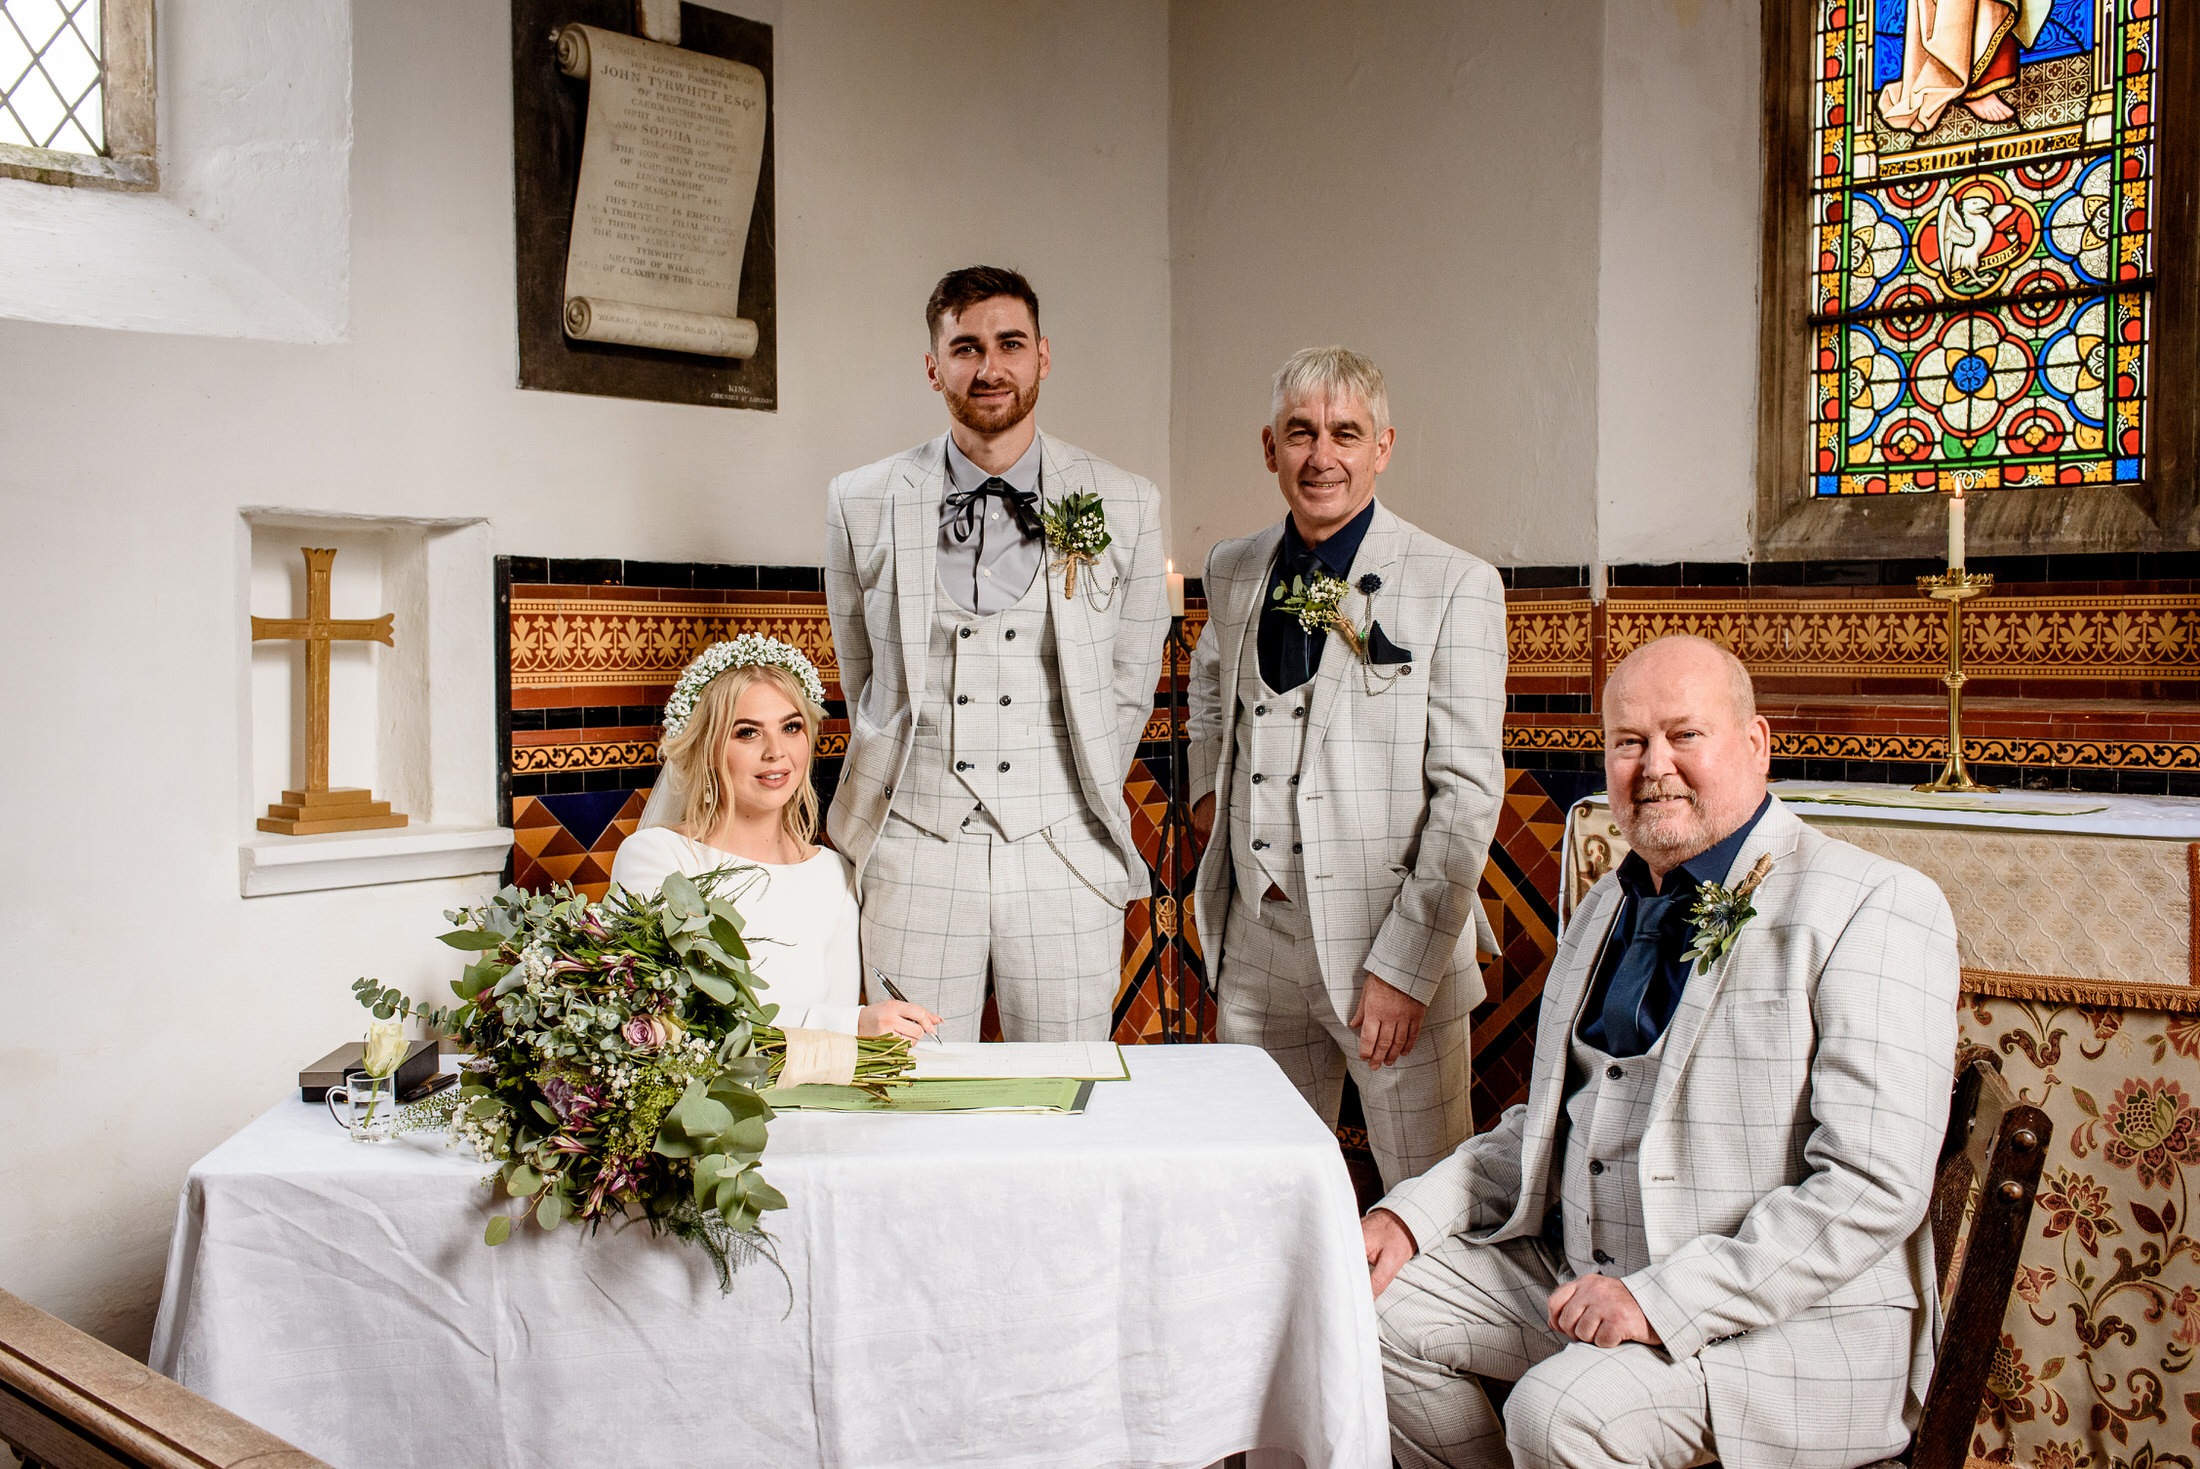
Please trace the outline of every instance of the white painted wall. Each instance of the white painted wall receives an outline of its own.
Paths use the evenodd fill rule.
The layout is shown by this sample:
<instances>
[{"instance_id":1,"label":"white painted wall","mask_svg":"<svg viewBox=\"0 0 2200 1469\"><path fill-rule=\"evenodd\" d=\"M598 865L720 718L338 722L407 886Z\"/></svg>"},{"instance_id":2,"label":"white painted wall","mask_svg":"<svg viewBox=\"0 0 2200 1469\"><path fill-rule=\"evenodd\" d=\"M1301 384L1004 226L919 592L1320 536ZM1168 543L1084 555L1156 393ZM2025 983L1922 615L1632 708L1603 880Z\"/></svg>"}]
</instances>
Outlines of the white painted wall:
<instances>
[{"instance_id":1,"label":"white painted wall","mask_svg":"<svg viewBox=\"0 0 2200 1469\"><path fill-rule=\"evenodd\" d=\"M1606 564L1747 559L1755 493L1761 174L1761 35L1757 0L1606 0L1598 274L1596 548Z\"/></svg>"},{"instance_id":2,"label":"white painted wall","mask_svg":"<svg viewBox=\"0 0 2200 1469\"><path fill-rule=\"evenodd\" d=\"M1583 0L1233 0L1172 8L1173 509L1179 565L1200 567L1209 544L1279 520L1284 506L1258 450L1273 371L1298 347L1342 341L1384 367L1400 438L1379 493L1407 519L1496 563L1585 563L1595 548L1591 500L1596 476L1599 85L1603 9Z\"/></svg>"},{"instance_id":3,"label":"white painted wall","mask_svg":"<svg viewBox=\"0 0 2200 1469\"><path fill-rule=\"evenodd\" d=\"M425 992L452 971L438 915L488 886L458 879L242 900L237 881L241 697L253 663L237 646L240 506L269 505L387 516L487 517L504 552L773 563L818 562L826 478L937 432L944 419L921 378L922 299L941 270L983 259L1023 266L1039 286L1056 365L1040 409L1048 429L1165 483L1168 469L1167 21L1164 0L1008 1L986 7L983 26L945 0L790 0L748 12L776 22L782 411L773 415L516 391L506 6L377 0L351 15L348 336L319 346L0 320L0 616L8 840L0 860L0 1183L0 1286L135 1352L145 1348L177 1192L188 1164L294 1085L296 1070L363 1025L347 985L363 972ZM182 4L164 10L162 66L195 65ZM238 122L264 103L281 116L279 87L239 87L228 97Z\"/></svg>"}]
</instances>

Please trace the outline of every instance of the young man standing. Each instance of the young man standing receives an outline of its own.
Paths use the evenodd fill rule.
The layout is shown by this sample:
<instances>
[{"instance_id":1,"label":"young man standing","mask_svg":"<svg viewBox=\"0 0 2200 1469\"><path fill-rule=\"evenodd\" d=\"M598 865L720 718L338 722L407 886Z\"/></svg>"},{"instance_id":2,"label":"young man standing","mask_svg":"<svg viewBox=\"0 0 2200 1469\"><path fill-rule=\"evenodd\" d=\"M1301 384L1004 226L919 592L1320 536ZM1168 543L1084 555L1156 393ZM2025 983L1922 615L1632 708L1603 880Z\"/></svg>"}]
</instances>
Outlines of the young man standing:
<instances>
[{"instance_id":1,"label":"young man standing","mask_svg":"<svg viewBox=\"0 0 2200 1469\"><path fill-rule=\"evenodd\" d=\"M941 1017L947 1039L977 1039L989 970L1007 1040L1104 1039L1111 1032L1122 950L1122 913L1140 869L1121 789L1151 709L1168 619L1157 492L1149 482L1038 431L1033 412L1051 360L1032 287L1018 272L980 265L942 278L927 304L926 376L949 410L947 434L834 480L829 490L826 590L851 732L845 768L827 820L831 838L859 874L864 959Z\"/></svg>"}]
</instances>

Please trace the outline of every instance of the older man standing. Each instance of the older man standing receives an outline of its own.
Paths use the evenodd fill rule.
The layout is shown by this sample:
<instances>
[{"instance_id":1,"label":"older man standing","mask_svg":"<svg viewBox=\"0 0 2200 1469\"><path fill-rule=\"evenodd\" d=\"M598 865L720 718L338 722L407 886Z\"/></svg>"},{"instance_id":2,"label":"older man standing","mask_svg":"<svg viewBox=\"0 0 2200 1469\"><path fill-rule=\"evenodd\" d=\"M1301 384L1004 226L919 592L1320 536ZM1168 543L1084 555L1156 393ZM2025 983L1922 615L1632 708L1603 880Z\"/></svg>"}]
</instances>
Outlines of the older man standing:
<instances>
[{"instance_id":1,"label":"older man standing","mask_svg":"<svg viewBox=\"0 0 2200 1469\"><path fill-rule=\"evenodd\" d=\"M1191 793L1202 838L1213 828L1218 793L1227 816L1203 855L1196 879L1197 916L1219 1003L1219 1039L1265 1047L1321 1117L1334 1126L1347 1073L1360 1089L1374 1159L1392 1186L1443 1158L1472 1132L1468 1016L1484 994L1476 949L1496 949L1477 891L1502 797L1501 735L1506 659L1503 594L1493 568L1396 517L1374 498L1395 441L1383 375L1368 359L1336 346L1298 352L1278 371L1262 445L1290 513L1279 526L1213 547L1204 572L1210 620L1196 647L1190 682Z\"/></svg>"},{"instance_id":2,"label":"older man standing","mask_svg":"<svg viewBox=\"0 0 2200 1469\"><path fill-rule=\"evenodd\" d=\"M1421 1177L1391 1192L1363 1222L1380 1320L1394 1452L1407 1469L1447 1466L1797 1466L1848 1469L1902 1450L1930 1373L1936 1301L1926 1211L1948 1106L1959 970L1949 906L1922 874L1811 830L1767 791L1770 737L1741 664L1711 642L1677 635L1645 645L1621 662L1604 689L1607 773L1613 813L1634 851L1592 890L1568 927L1546 985L1528 1103ZM1501 1423L1478 1379L1516 1380Z\"/></svg>"},{"instance_id":3,"label":"older man standing","mask_svg":"<svg viewBox=\"0 0 2200 1469\"><path fill-rule=\"evenodd\" d=\"M940 1016L949 1039L977 1040L989 972L1007 1040L1104 1039L1111 1031L1132 873L1142 873L1121 790L1151 708L1168 619L1156 489L1149 482L1038 431L1033 412L1051 361L1032 286L1016 271L973 266L942 277L927 304L927 375L951 419L943 436L832 481L827 505L826 592L851 730L848 757L827 826L860 878L863 958Z\"/></svg>"}]
</instances>

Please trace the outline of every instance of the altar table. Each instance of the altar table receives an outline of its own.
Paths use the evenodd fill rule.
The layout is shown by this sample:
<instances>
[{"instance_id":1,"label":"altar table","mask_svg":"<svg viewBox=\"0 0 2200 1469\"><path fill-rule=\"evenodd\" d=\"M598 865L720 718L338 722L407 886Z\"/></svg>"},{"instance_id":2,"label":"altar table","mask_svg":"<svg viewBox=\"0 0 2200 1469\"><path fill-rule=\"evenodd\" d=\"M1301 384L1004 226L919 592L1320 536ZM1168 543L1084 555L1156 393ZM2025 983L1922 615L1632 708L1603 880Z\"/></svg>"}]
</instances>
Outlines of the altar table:
<instances>
[{"instance_id":1,"label":"altar table","mask_svg":"<svg viewBox=\"0 0 2200 1469\"><path fill-rule=\"evenodd\" d=\"M1205 1466L1247 1448L1288 1451L1313 1468L1389 1465L1375 1325L1352 1188L1334 1140L1263 1052L1245 1046L1126 1047L1133 1079L1097 1085L1084 1115L783 1114L772 1125L765 1172L791 1206L766 1218L786 1274L751 1263L723 1298L704 1254L634 1226L622 1234L522 1228L494 1249L481 1242L493 1202L481 1163L424 1133L379 1146L353 1144L320 1107L286 1100L193 1165L181 1199L150 1364L341 1469L643 1465L713 1466Z\"/></svg>"}]
</instances>

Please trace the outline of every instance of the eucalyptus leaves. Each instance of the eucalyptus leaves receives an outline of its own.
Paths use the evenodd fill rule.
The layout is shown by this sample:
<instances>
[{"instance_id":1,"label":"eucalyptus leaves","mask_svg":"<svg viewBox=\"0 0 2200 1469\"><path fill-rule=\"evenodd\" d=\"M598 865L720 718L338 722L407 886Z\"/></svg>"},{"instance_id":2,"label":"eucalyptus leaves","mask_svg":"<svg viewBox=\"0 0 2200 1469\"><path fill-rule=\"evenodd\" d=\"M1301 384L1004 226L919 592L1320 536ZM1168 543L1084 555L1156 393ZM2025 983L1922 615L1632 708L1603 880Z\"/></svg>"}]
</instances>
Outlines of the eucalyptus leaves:
<instances>
[{"instance_id":1,"label":"eucalyptus leaves","mask_svg":"<svg viewBox=\"0 0 2200 1469\"><path fill-rule=\"evenodd\" d=\"M784 1060L785 1037L770 1024L778 1008L761 1003L741 919L722 887L737 895L758 871L736 867L690 879L669 875L661 894L595 903L564 884L544 895L509 887L480 907L445 915L459 926L442 941L479 956L452 985L460 1004L449 1008L417 1007L400 992L363 977L353 989L378 1018L413 1017L459 1039L473 1054L450 1129L498 1165L495 1180L523 1209L491 1219L486 1242L498 1245L529 1214L546 1230L571 1220L591 1227L638 1211L649 1227L705 1248L727 1289L732 1267L769 1250L761 1216L787 1204L759 1171L773 1109L761 1094ZM906 1041L885 1037L860 1041L857 1084L883 1088L910 1069Z\"/></svg>"},{"instance_id":2,"label":"eucalyptus leaves","mask_svg":"<svg viewBox=\"0 0 2200 1469\"><path fill-rule=\"evenodd\" d=\"M1750 897L1774 867L1773 857L1768 853L1762 855L1741 882L1731 891L1718 884L1707 883L1700 886L1690 916L1695 935L1693 944L1682 956L1684 960L1696 961L1706 968L1732 946L1741 929L1756 913Z\"/></svg>"}]
</instances>

